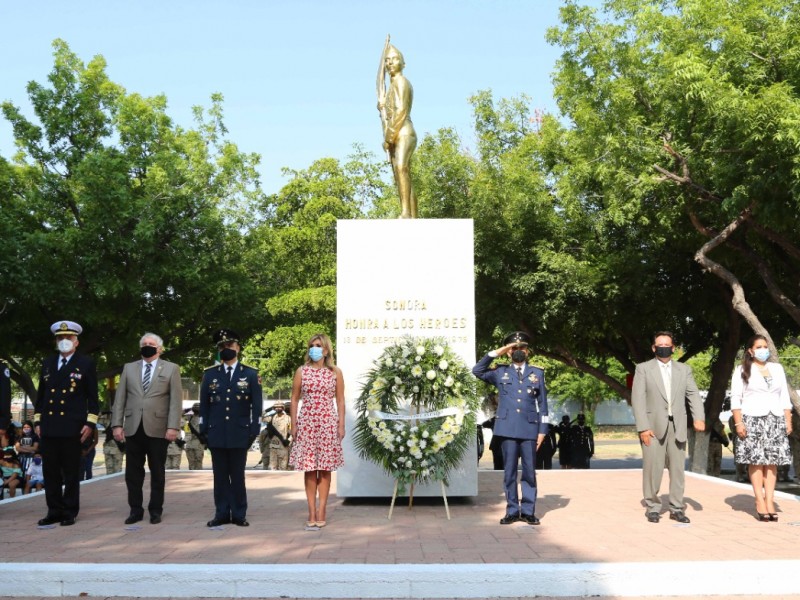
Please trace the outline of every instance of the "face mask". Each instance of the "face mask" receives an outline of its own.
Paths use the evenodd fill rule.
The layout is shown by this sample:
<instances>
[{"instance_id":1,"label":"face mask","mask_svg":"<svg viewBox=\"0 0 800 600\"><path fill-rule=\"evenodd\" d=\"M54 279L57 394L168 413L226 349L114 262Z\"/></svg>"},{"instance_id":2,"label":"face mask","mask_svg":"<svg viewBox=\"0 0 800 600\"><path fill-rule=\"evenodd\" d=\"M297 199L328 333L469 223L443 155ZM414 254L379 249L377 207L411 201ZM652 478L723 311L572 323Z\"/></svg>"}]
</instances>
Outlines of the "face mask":
<instances>
[{"instance_id":1,"label":"face mask","mask_svg":"<svg viewBox=\"0 0 800 600\"><path fill-rule=\"evenodd\" d=\"M57 346L58 350L63 353L68 353L72 351L74 347L73 341L69 339L62 339L58 341Z\"/></svg>"},{"instance_id":2,"label":"face mask","mask_svg":"<svg viewBox=\"0 0 800 600\"><path fill-rule=\"evenodd\" d=\"M23 430L23 434L28 435L30 434L32 430L29 428L24 428Z\"/></svg>"},{"instance_id":3,"label":"face mask","mask_svg":"<svg viewBox=\"0 0 800 600\"><path fill-rule=\"evenodd\" d=\"M231 348L223 348L220 352L220 357L223 362L227 362L233 360L237 355L237 351Z\"/></svg>"},{"instance_id":4,"label":"face mask","mask_svg":"<svg viewBox=\"0 0 800 600\"><path fill-rule=\"evenodd\" d=\"M158 348L151 346L143 346L140 350L141 354L143 358L150 358L154 356L158 353Z\"/></svg>"},{"instance_id":5,"label":"face mask","mask_svg":"<svg viewBox=\"0 0 800 600\"><path fill-rule=\"evenodd\" d=\"M41 464L42 460L41 458L37 457L33 459L34 464L39 465Z\"/></svg>"},{"instance_id":6,"label":"face mask","mask_svg":"<svg viewBox=\"0 0 800 600\"><path fill-rule=\"evenodd\" d=\"M312 361L316 361L320 360L323 356L323 352L322 348L314 346L309 349L308 354Z\"/></svg>"},{"instance_id":7,"label":"face mask","mask_svg":"<svg viewBox=\"0 0 800 600\"><path fill-rule=\"evenodd\" d=\"M770 355L770 350L767 348L759 348L754 351L754 358L761 362L765 362L769 359Z\"/></svg>"},{"instance_id":8,"label":"face mask","mask_svg":"<svg viewBox=\"0 0 800 600\"><path fill-rule=\"evenodd\" d=\"M656 356L660 358L668 358L673 355L673 351L672 347L668 347L658 346L655 350Z\"/></svg>"},{"instance_id":9,"label":"face mask","mask_svg":"<svg viewBox=\"0 0 800 600\"><path fill-rule=\"evenodd\" d=\"M526 362L527 357L524 350L519 349L512 352L511 358L514 363L522 363Z\"/></svg>"}]
</instances>

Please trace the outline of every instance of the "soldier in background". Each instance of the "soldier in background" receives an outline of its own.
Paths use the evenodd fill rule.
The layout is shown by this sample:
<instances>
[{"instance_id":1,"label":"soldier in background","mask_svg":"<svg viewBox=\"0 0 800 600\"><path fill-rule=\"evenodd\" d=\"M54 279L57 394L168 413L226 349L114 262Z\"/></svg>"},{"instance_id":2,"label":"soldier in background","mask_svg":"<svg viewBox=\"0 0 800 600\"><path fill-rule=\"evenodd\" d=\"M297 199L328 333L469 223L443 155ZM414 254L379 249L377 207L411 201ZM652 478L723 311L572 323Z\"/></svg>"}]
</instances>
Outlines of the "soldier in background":
<instances>
[{"instance_id":1,"label":"soldier in background","mask_svg":"<svg viewBox=\"0 0 800 600\"><path fill-rule=\"evenodd\" d=\"M581 412L577 417L577 423L571 426L569 434L569 441L571 448L570 457L571 463L571 467L575 469L590 469L590 460L594 453L594 444L593 433L590 427L586 423L585 415Z\"/></svg>"},{"instance_id":2,"label":"soldier in background","mask_svg":"<svg viewBox=\"0 0 800 600\"><path fill-rule=\"evenodd\" d=\"M571 445L569 439L571 425L570 416L565 414L556 428L558 435L558 441L557 445L559 456L560 469L567 469L571 468Z\"/></svg>"},{"instance_id":3,"label":"soldier in background","mask_svg":"<svg viewBox=\"0 0 800 600\"><path fill-rule=\"evenodd\" d=\"M270 463L270 448L268 427L266 425L269 419L267 417L267 412L266 411L263 420L265 426L261 431L258 438L260 452L262 457L260 463L263 469L268 471Z\"/></svg>"},{"instance_id":4,"label":"soldier in background","mask_svg":"<svg viewBox=\"0 0 800 600\"><path fill-rule=\"evenodd\" d=\"M182 454L185 441L179 436L167 446L167 454L165 468L171 470L180 470Z\"/></svg>"},{"instance_id":5,"label":"soldier in background","mask_svg":"<svg viewBox=\"0 0 800 600\"><path fill-rule=\"evenodd\" d=\"M725 434L724 425L718 418L716 422L711 426L710 431L708 458L706 474L717 477L721 474L722 446L728 447L730 442Z\"/></svg>"},{"instance_id":6,"label":"soldier in background","mask_svg":"<svg viewBox=\"0 0 800 600\"><path fill-rule=\"evenodd\" d=\"M189 470L199 470L203 468L203 461L206 448L206 441L205 436L200 433L200 403L197 402L193 404L191 417L186 424L184 431L184 439L185 443L184 448L188 463Z\"/></svg>"},{"instance_id":7,"label":"soldier in background","mask_svg":"<svg viewBox=\"0 0 800 600\"><path fill-rule=\"evenodd\" d=\"M111 411L106 411L101 415L99 420L105 428L103 446L103 450L106 474L114 474L122 471L125 443L116 441L113 436L113 431L110 426L111 420Z\"/></svg>"},{"instance_id":8,"label":"soldier in background","mask_svg":"<svg viewBox=\"0 0 800 600\"><path fill-rule=\"evenodd\" d=\"M285 411L285 406L283 402L278 402L273 406L275 413L268 421L266 430L269 441L269 462L271 470L288 470L289 446L291 442L290 431L291 433L291 418Z\"/></svg>"}]
</instances>

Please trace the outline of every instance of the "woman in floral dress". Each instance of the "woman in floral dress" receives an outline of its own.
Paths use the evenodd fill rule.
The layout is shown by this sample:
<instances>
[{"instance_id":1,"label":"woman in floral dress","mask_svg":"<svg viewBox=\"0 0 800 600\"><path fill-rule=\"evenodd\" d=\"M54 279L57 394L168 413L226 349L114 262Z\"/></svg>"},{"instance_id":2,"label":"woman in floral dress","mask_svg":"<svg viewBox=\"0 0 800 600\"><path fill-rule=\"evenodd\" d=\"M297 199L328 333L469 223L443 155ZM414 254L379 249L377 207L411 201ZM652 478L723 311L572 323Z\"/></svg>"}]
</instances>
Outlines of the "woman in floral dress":
<instances>
[{"instance_id":1,"label":"woman in floral dress","mask_svg":"<svg viewBox=\"0 0 800 600\"><path fill-rule=\"evenodd\" d=\"M292 429L293 442L289 463L296 470L305 472L304 482L308 505L307 529L317 529L326 525L326 510L331 481L331 472L344 465L341 441L345 434L344 385L342 371L335 365L331 341L326 334L315 334L309 341L305 364L296 371L293 381L291 401ZM298 406L302 401L302 405L298 413Z\"/></svg>"}]
</instances>

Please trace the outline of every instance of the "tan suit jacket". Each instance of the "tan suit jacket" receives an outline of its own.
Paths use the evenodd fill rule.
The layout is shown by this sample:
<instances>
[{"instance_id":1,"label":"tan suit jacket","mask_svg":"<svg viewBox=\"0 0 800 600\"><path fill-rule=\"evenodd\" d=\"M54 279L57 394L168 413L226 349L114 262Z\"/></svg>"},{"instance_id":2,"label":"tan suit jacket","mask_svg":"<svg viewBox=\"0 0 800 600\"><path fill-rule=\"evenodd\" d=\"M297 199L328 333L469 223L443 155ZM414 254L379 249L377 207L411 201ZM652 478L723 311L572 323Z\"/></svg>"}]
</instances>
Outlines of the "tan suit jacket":
<instances>
[{"instance_id":1,"label":"tan suit jacket","mask_svg":"<svg viewBox=\"0 0 800 600\"><path fill-rule=\"evenodd\" d=\"M146 436L161 438L165 436L167 429L181 430L182 392L179 366L159 358L147 393L144 393L142 385L142 360L128 363L124 366L116 393L113 407L111 424L112 428L122 426L126 436L134 435L142 423Z\"/></svg>"},{"instance_id":2,"label":"tan suit jacket","mask_svg":"<svg viewBox=\"0 0 800 600\"><path fill-rule=\"evenodd\" d=\"M668 401L658 359L653 359L637 365L633 382L632 395L632 407L638 432L652 430L658 439L663 438L669 424L668 409ZM705 417L702 399L699 394L691 369L688 365L673 360L671 367L671 391L672 409L675 431L675 439L679 442L685 442L687 438L687 424L686 401L688 401L693 420L703 421Z\"/></svg>"}]
</instances>

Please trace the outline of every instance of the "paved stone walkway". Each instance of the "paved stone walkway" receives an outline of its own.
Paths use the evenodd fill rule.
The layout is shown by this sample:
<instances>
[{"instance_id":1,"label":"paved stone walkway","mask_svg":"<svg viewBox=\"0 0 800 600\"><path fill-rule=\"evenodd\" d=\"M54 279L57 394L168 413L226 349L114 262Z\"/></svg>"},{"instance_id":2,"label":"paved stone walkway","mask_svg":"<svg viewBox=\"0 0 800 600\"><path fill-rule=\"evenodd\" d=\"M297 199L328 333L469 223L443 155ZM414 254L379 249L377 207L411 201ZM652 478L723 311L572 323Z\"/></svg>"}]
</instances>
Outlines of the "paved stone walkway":
<instances>
[{"instance_id":1,"label":"paved stone walkway","mask_svg":"<svg viewBox=\"0 0 800 600\"><path fill-rule=\"evenodd\" d=\"M692 586L698 586L699 597L714 594L771 594L774 599L796 591L783 587L777 572L788 576L800 566L800 502L791 494L778 495L779 523L758 523L749 486L687 473L686 497L691 524L681 525L665 517L657 524L647 523L641 501L641 471L635 470L543 471L538 476L540 495L537 510L542 526L498 525L504 509L500 472L480 471L478 498L450 499L451 520L447 520L441 498L418 498L410 511L403 500L388 521L388 499L342 500L331 495L327 527L315 532L303 531L306 513L301 473L248 471L249 528L230 526L210 531L204 524L213 514L211 471L169 471L163 523L130 528L122 523L128 512L124 479L119 475L98 478L82 486L81 511L76 526L38 529L35 522L46 513L43 493L0 503L0 558L22 573L32 570L43 586L54 570L91 567L76 580L86 582L85 588L63 585L58 596L73 597L77 588L89 596L182 597L180 575L223 582L227 573L251 567L254 577L282 573L303 583L314 582L315 572L325 571L333 587L324 587L322 578L315 597L376 597L344 582L368 580L373 572L402 579L404 573L422 572L431 594L412 584L393 593L397 597L449 597L474 574L486 583L485 596L521 597L519 593L499 592L507 578L512 581L516 572L537 582L550 577L549 595L580 596L586 590L604 597L666 595L690 598ZM141 574L151 567L169 569L170 576L142 590ZM310 597L308 589L292 593L292 580L275 597ZM637 576L654 578L652 591L636 592ZM585 577L577 594L570 592L570 584ZM229 596L246 597L250 593L242 588ZM92 570L107 575L93 583ZM270 598L269 586L256 596ZM30 597L51 596L51 591L41 591ZM383 598L394 592L390 587L383 589Z\"/></svg>"}]
</instances>

